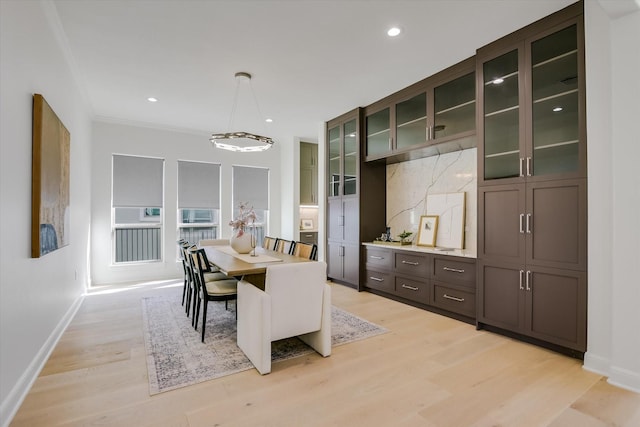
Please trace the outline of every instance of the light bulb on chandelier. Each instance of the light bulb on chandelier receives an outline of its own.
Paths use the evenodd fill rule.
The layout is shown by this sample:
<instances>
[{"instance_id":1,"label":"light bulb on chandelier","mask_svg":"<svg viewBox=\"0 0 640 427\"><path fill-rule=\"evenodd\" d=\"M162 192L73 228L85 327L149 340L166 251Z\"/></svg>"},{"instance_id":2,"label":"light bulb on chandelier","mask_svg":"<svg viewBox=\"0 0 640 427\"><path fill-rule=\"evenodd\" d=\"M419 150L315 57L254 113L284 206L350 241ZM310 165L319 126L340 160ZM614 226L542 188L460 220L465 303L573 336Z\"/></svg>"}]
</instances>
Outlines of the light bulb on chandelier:
<instances>
[{"instance_id":1,"label":"light bulb on chandelier","mask_svg":"<svg viewBox=\"0 0 640 427\"><path fill-rule=\"evenodd\" d=\"M272 138L245 131L231 131L224 133L215 133L211 135L210 142L217 148L238 152L255 152L264 151L272 147L274 143ZM251 94L261 122L264 123L251 82L251 74L244 72L238 72L235 74L236 82L236 87L229 125L230 131L234 123L235 114L238 104L241 82L248 81Z\"/></svg>"}]
</instances>

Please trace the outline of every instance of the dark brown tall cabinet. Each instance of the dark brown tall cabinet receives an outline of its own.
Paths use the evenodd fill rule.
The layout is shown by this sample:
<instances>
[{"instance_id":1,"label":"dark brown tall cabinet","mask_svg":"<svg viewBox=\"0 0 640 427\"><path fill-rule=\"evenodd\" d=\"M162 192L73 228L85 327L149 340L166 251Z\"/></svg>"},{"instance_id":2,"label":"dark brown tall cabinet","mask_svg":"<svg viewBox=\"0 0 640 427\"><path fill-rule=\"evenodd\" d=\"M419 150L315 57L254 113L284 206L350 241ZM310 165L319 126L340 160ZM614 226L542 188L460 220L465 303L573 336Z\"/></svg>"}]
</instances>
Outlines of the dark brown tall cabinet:
<instances>
[{"instance_id":1,"label":"dark brown tall cabinet","mask_svg":"<svg viewBox=\"0 0 640 427\"><path fill-rule=\"evenodd\" d=\"M477 51L478 147L478 272L477 319L479 327L486 325L515 333L581 353L586 350L587 205L583 4L577 3Z\"/></svg>"},{"instance_id":2,"label":"dark brown tall cabinet","mask_svg":"<svg viewBox=\"0 0 640 427\"><path fill-rule=\"evenodd\" d=\"M369 164L363 165L361 161L362 109L358 108L326 123L327 183L327 214L326 219L327 241L326 249L327 274L330 279L359 289L360 264L362 248L359 242L372 240L385 230L386 197L384 191L386 170L384 164Z\"/></svg>"}]
</instances>

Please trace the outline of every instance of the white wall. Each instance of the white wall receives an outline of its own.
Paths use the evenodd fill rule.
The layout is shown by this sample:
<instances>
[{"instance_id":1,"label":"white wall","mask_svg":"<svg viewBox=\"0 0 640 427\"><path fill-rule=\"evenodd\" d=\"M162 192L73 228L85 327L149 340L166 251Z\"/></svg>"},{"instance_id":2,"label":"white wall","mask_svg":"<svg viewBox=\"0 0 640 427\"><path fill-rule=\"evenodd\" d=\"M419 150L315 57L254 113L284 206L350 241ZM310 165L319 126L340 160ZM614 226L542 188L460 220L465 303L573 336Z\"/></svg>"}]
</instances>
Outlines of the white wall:
<instances>
[{"instance_id":1,"label":"white wall","mask_svg":"<svg viewBox=\"0 0 640 427\"><path fill-rule=\"evenodd\" d=\"M87 250L90 221L90 114L83 97L74 80L57 32L55 17L51 13L51 5L40 2L0 1L0 198L0 411L0 426L8 423L82 299L87 281ZM37 259L30 258L31 235L30 228L31 207L32 93L41 93L70 132L70 239L68 245Z\"/></svg>"},{"instance_id":2,"label":"white wall","mask_svg":"<svg viewBox=\"0 0 640 427\"><path fill-rule=\"evenodd\" d=\"M640 115L637 100L640 89L638 77L640 73L640 11L615 19L610 19L596 1L586 1L585 8L587 87L589 241L588 350L585 356L585 368L606 375L612 383L640 392L640 342L638 330L640 326L640 313L637 303L640 299L640 286L635 269L639 264L638 243L640 237L636 219L640 204L640 180L637 175L637 160L640 156L637 134L637 120Z\"/></svg>"},{"instance_id":3,"label":"white wall","mask_svg":"<svg viewBox=\"0 0 640 427\"><path fill-rule=\"evenodd\" d=\"M273 235L280 235L281 200L280 143L265 152L253 153L235 153L214 148L210 144L207 134L149 128L105 121L96 121L93 126L92 175L92 196L91 264L93 284L98 284L161 279L179 277L182 273L182 267L176 263L177 217L177 160L185 160L221 163L221 238L229 238L232 230L226 225L238 212L232 205L232 165L269 167L270 171L270 219L268 232ZM112 157L113 153L165 158L164 200L165 206L163 245L163 261L132 265L112 265L111 225L111 177Z\"/></svg>"}]
</instances>

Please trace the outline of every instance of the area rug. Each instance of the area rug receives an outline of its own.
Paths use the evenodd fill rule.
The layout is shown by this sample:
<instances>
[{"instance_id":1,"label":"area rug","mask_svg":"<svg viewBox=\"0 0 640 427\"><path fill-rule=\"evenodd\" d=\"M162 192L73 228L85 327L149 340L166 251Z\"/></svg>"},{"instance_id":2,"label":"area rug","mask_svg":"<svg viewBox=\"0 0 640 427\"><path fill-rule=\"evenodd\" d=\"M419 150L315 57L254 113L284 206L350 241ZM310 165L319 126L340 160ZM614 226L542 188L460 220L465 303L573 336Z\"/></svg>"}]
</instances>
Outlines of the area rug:
<instances>
[{"instance_id":1,"label":"area rug","mask_svg":"<svg viewBox=\"0 0 640 427\"><path fill-rule=\"evenodd\" d=\"M191 318L187 318L181 302L181 294L172 293L167 295L142 298L142 309L150 395L156 394L254 368L252 364L236 344L236 331L235 302L230 302L228 312L223 302L210 302L208 309L205 343L201 343L201 330L195 331L191 325ZM332 306L332 347L367 338L387 332L387 330L341 309ZM315 351L297 338L289 338L272 343L272 364L311 353Z\"/></svg>"}]
</instances>

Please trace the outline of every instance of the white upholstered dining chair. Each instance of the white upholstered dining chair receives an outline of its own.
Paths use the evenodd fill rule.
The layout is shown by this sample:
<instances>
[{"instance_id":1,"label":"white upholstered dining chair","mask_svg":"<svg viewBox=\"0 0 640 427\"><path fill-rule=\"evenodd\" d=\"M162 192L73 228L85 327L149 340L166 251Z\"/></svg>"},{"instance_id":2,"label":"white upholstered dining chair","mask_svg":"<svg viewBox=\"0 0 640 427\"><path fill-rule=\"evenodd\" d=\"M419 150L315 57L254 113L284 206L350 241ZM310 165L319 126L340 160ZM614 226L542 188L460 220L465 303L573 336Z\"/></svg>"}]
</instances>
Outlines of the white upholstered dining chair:
<instances>
[{"instance_id":1,"label":"white upholstered dining chair","mask_svg":"<svg viewBox=\"0 0 640 427\"><path fill-rule=\"evenodd\" d=\"M331 355L331 289L326 280L326 262L310 262L275 264L267 267L264 291L242 279L237 286L237 344L261 374L271 373L271 342L286 338L297 336L324 357Z\"/></svg>"}]
</instances>

